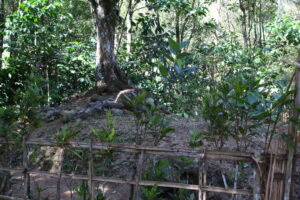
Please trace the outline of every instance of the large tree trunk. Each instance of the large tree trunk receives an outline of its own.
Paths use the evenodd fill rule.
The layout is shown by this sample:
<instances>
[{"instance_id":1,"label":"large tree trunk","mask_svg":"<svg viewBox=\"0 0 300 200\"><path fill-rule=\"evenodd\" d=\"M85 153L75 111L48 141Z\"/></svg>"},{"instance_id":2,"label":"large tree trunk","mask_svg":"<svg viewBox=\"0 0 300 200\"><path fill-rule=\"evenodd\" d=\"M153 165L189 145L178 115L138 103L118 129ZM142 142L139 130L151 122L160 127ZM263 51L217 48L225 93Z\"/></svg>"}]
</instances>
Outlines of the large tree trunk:
<instances>
[{"instance_id":1,"label":"large tree trunk","mask_svg":"<svg viewBox=\"0 0 300 200\"><path fill-rule=\"evenodd\" d=\"M119 18L119 13L117 8L117 4L118 0L89 0L92 6L93 13L95 17L95 24L97 35L97 41L96 64L96 77L97 85L96 83L98 93L108 92L109 93L116 92L121 90L130 88L127 77L125 75L119 68L115 57L114 50L115 31Z\"/></svg>"}]
</instances>

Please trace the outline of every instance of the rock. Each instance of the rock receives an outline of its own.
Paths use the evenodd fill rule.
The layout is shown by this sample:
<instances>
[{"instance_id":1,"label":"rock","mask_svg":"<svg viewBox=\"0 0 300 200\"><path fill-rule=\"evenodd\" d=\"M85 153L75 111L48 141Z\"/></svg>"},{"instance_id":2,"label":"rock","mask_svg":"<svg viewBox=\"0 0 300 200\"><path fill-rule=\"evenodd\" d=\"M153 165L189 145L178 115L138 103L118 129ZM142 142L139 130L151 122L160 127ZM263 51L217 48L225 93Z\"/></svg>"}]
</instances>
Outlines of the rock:
<instances>
[{"instance_id":1,"label":"rock","mask_svg":"<svg viewBox=\"0 0 300 200\"><path fill-rule=\"evenodd\" d=\"M123 110L115 108L113 108L112 110L111 108L111 113L114 115L120 116L124 114Z\"/></svg>"},{"instance_id":2,"label":"rock","mask_svg":"<svg viewBox=\"0 0 300 200\"><path fill-rule=\"evenodd\" d=\"M45 117L44 119L49 122L50 121L52 121L58 118L61 114L60 110L56 109L52 108L54 109L50 109L45 116Z\"/></svg>"},{"instance_id":3,"label":"rock","mask_svg":"<svg viewBox=\"0 0 300 200\"><path fill-rule=\"evenodd\" d=\"M98 95L94 95L90 97L90 101L92 102L103 101L107 99L107 97Z\"/></svg>"},{"instance_id":4,"label":"rock","mask_svg":"<svg viewBox=\"0 0 300 200\"><path fill-rule=\"evenodd\" d=\"M82 94L76 93L68 97L63 98L61 102L63 103L67 103L75 100L80 98L81 96L82 98Z\"/></svg>"},{"instance_id":5,"label":"rock","mask_svg":"<svg viewBox=\"0 0 300 200\"><path fill-rule=\"evenodd\" d=\"M106 101L103 103L103 107L108 108L112 108L123 109L124 108L124 104L122 103L117 103L113 101Z\"/></svg>"},{"instance_id":6,"label":"rock","mask_svg":"<svg viewBox=\"0 0 300 200\"><path fill-rule=\"evenodd\" d=\"M103 103L99 101L95 103L93 107L94 107L97 112L101 112L103 109Z\"/></svg>"},{"instance_id":7,"label":"rock","mask_svg":"<svg viewBox=\"0 0 300 200\"><path fill-rule=\"evenodd\" d=\"M75 115L77 111L75 110L64 110L63 112L62 110L62 115L73 116Z\"/></svg>"},{"instance_id":8,"label":"rock","mask_svg":"<svg viewBox=\"0 0 300 200\"><path fill-rule=\"evenodd\" d=\"M72 120L76 117L77 113L77 111L75 110L65 110L61 112L63 119L64 122L68 122Z\"/></svg>"},{"instance_id":9,"label":"rock","mask_svg":"<svg viewBox=\"0 0 300 200\"><path fill-rule=\"evenodd\" d=\"M91 108L87 108L84 112L83 114L89 116L90 114L91 116L94 111L94 108L90 107Z\"/></svg>"},{"instance_id":10,"label":"rock","mask_svg":"<svg viewBox=\"0 0 300 200\"><path fill-rule=\"evenodd\" d=\"M82 119L86 119L88 117L93 115L100 114L103 110L103 106L101 102L97 102L99 103L96 103L89 107L83 110L80 110L78 113Z\"/></svg>"}]
</instances>

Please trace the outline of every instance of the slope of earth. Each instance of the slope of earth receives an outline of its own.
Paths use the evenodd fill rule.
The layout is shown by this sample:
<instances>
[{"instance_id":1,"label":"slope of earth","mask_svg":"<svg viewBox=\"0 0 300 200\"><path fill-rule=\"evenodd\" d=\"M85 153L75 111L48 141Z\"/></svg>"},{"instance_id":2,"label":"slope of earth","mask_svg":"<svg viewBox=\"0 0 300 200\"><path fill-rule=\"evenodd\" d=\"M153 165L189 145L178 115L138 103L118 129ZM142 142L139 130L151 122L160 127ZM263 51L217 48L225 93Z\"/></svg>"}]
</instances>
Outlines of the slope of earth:
<instances>
[{"instance_id":1,"label":"slope of earth","mask_svg":"<svg viewBox=\"0 0 300 200\"><path fill-rule=\"evenodd\" d=\"M123 109L107 107L107 103L112 101L117 97L113 96L100 96L94 95L90 97L76 96L69 98L63 104L58 107L45 108L41 110L42 125L30 135L29 140L51 140L58 134L62 127L68 126L75 127L80 132L71 140L76 141L90 141L90 137L95 141L98 141L91 132L95 129L101 130L106 127L107 121L105 113L110 110L112 114L112 118L115 122L114 129L115 127L117 139L114 143L121 144L134 144L136 129L135 119L131 111ZM163 147L184 148L189 147L189 139L193 131L205 131L208 125L201 119L189 119L180 117L169 113L166 117L172 120L171 125L176 131L167 134L167 136L160 140L157 146ZM128 179L133 179L133 174L132 167L137 159L134 155L122 154L121 153L110 157L95 158L99 163L95 171L96 175L103 176L109 176ZM34 198L47 199L55 199L57 179L38 176L33 176L31 180L31 184ZM106 199L115 200L128 200L130 196L131 185L123 184L98 183L97 187L105 193ZM43 148L33 147L30 154L48 154L48 156L41 156L44 160L37 161L30 167L47 171L53 170L53 158L56 152L55 148L41 147ZM198 183L193 181L193 176L197 176L197 165L194 161L190 166L188 161L183 164L177 160L168 160L168 158L156 158L155 156L154 160L164 159L175 163L176 167L183 167L188 171L178 175L178 172L168 171L169 175L168 180L176 180L180 179L182 175L187 176L186 180L191 181L193 185ZM79 174L87 174L86 169L87 161L79 162L71 151L66 154L64 169L65 172ZM212 178L208 181L216 186L223 187L221 169L234 169L235 163L225 163L213 162L208 165L210 165L210 175ZM81 185L81 181L64 178L61 182L62 199L78 199L78 196L74 190L74 185ZM251 166L246 165L243 170L245 183L240 183L240 189L247 189L252 181L250 177L252 172ZM14 185L13 190L13 196L20 197L23 195L21 182L23 176L17 175L13 177L20 183ZM249 151L259 149L262 143L262 138L255 138L250 145ZM153 146L153 135L147 134L142 141L142 146ZM206 143L198 150L211 150L215 149L214 143ZM230 139L224 149L230 151L234 151L235 142ZM229 196L212 195L211 199L220 199L224 200L232 198ZM233 174L226 174L229 180ZM246 197L241 197L238 199L249 199ZM147 156L147 163L151 162Z\"/></svg>"}]
</instances>

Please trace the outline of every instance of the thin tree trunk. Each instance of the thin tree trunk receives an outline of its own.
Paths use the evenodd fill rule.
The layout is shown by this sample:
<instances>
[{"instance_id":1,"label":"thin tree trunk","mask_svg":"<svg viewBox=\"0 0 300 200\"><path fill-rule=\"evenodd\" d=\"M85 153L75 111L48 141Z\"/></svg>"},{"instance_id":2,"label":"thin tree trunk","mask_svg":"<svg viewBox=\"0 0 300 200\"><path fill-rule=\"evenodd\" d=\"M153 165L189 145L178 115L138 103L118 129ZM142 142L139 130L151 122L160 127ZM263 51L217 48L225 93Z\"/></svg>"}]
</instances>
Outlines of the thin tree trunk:
<instances>
[{"instance_id":1,"label":"thin tree trunk","mask_svg":"<svg viewBox=\"0 0 300 200\"><path fill-rule=\"evenodd\" d=\"M180 14L177 10L175 18L176 22L174 23L176 23L175 27L176 37L176 42L179 43L180 43L180 24L179 26L180 18Z\"/></svg>"},{"instance_id":2,"label":"thin tree trunk","mask_svg":"<svg viewBox=\"0 0 300 200\"><path fill-rule=\"evenodd\" d=\"M126 19L127 31L127 38L126 53L127 53L126 60L128 63L129 59L131 52L132 35L132 21L133 15L132 4L132 0L128 0L128 15Z\"/></svg>"},{"instance_id":3,"label":"thin tree trunk","mask_svg":"<svg viewBox=\"0 0 300 200\"><path fill-rule=\"evenodd\" d=\"M244 43L244 48L247 48L248 46L248 42L247 29L246 25L247 21L247 17L246 10L243 4L243 0L239 0L239 3L240 9L242 12L242 31Z\"/></svg>"},{"instance_id":4,"label":"thin tree trunk","mask_svg":"<svg viewBox=\"0 0 300 200\"><path fill-rule=\"evenodd\" d=\"M277 15L278 17L282 17L283 11L283 0L277 0Z\"/></svg>"},{"instance_id":5,"label":"thin tree trunk","mask_svg":"<svg viewBox=\"0 0 300 200\"><path fill-rule=\"evenodd\" d=\"M4 45L4 39L5 23L5 10L4 6L5 4L5 0L0 0L0 28L1 32L0 37L0 70L3 66L2 57L3 57Z\"/></svg>"}]
</instances>

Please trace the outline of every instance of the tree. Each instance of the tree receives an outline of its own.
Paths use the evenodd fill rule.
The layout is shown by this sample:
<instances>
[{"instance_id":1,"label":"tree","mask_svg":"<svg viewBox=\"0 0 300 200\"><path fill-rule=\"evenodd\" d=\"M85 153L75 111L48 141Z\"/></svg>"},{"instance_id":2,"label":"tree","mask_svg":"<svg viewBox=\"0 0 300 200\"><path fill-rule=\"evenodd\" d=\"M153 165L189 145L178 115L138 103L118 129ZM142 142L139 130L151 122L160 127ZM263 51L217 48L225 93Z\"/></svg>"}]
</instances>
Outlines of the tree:
<instances>
[{"instance_id":1,"label":"tree","mask_svg":"<svg viewBox=\"0 0 300 200\"><path fill-rule=\"evenodd\" d=\"M5 10L4 8L5 0L0 0L0 31L1 29L0 38L0 69L1 69L3 64L2 60L2 56L4 49L4 39L5 23Z\"/></svg>"},{"instance_id":2,"label":"tree","mask_svg":"<svg viewBox=\"0 0 300 200\"><path fill-rule=\"evenodd\" d=\"M95 26L97 34L97 41L96 64L96 83L97 93L109 92L107 93L116 92L121 90L130 88L128 80L124 73L119 69L114 52L115 41L115 33L116 27L120 18L119 15L119 11L117 7L118 0L89 0L91 4L93 14L95 18Z\"/></svg>"}]
</instances>

